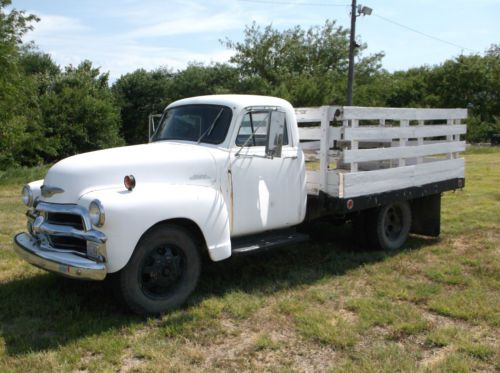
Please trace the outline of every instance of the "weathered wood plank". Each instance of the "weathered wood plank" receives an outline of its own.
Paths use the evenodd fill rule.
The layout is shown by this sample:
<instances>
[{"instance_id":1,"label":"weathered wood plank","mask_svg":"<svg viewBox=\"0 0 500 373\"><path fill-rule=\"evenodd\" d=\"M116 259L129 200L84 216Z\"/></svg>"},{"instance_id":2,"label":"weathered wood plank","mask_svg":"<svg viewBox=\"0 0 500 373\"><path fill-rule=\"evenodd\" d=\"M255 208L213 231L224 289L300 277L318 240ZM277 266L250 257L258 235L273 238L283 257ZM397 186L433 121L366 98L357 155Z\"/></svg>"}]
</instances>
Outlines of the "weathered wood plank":
<instances>
[{"instance_id":1,"label":"weathered wood plank","mask_svg":"<svg viewBox=\"0 0 500 373\"><path fill-rule=\"evenodd\" d=\"M322 119L323 107L312 107L310 108L295 108L295 112L296 118L298 123L304 123L321 122Z\"/></svg>"},{"instance_id":2,"label":"weathered wood plank","mask_svg":"<svg viewBox=\"0 0 500 373\"><path fill-rule=\"evenodd\" d=\"M356 128L344 128L344 140L371 141L378 141L389 140L397 138L416 138L431 137L453 135L460 135L466 133L466 125L460 124L462 125L435 125L400 127L365 126Z\"/></svg>"},{"instance_id":3,"label":"weathered wood plank","mask_svg":"<svg viewBox=\"0 0 500 373\"><path fill-rule=\"evenodd\" d=\"M299 127L299 136L300 140L321 140L322 130L320 126L316 126L314 127ZM339 140L341 133L341 127L335 127L329 126L329 138L332 140Z\"/></svg>"},{"instance_id":4,"label":"weathered wood plank","mask_svg":"<svg viewBox=\"0 0 500 373\"><path fill-rule=\"evenodd\" d=\"M443 160L401 167L371 171L366 171L354 173L347 173L343 175L343 183L340 187L343 191L343 197L345 198L406 188L454 178L459 178L464 177L464 158Z\"/></svg>"},{"instance_id":5,"label":"weathered wood plank","mask_svg":"<svg viewBox=\"0 0 500 373\"><path fill-rule=\"evenodd\" d=\"M340 118L347 120L351 119L368 120L437 120L460 119L467 118L467 109L432 109L398 108L370 107L357 107L353 106L349 107L346 106L341 109L342 112Z\"/></svg>"},{"instance_id":6,"label":"weathered wood plank","mask_svg":"<svg viewBox=\"0 0 500 373\"><path fill-rule=\"evenodd\" d=\"M330 146L330 141L329 137L330 133L329 129L330 127L330 107L324 105L322 108L321 130L320 147L320 186L321 190L327 190L327 176L329 161L329 157L328 153Z\"/></svg>"},{"instance_id":7,"label":"weathered wood plank","mask_svg":"<svg viewBox=\"0 0 500 373\"><path fill-rule=\"evenodd\" d=\"M359 149L359 142L355 140L351 140L351 147L352 151L355 151ZM352 162L350 166L351 172L357 172L358 170L358 165L356 162ZM359 122L357 119L352 119L351 122L351 128L358 128Z\"/></svg>"},{"instance_id":8,"label":"weathered wood plank","mask_svg":"<svg viewBox=\"0 0 500 373\"><path fill-rule=\"evenodd\" d=\"M304 158L306 162L309 162L320 161L320 151L318 150L304 150ZM330 150L328 151L329 163L338 161L341 157L341 152L339 151L334 150Z\"/></svg>"},{"instance_id":9,"label":"weathered wood plank","mask_svg":"<svg viewBox=\"0 0 500 373\"><path fill-rule=\"evenodd\" d=\"M407 144L407 140L409 139L404 136L402 136L399 140L399 146L401 147L405 147ZM403 157L402 157L398 159L398 166L401 167L402 167L406 165L406 159ZM400 123L401 128L405 128L409 127L409 120L401 120Z\"/></svg>"},{"instance_id":10,"label":"weathered wood plank","mask_svg":"<svg viewBox=\"0 0 500 373\"><path fill-rule=\"evenodd\" d=\"M417 145L420 146L424 144L424 140L422 136L417 136ZM424 128L424 126L425 124L423 120L419 120L418 123L418 128L420 129ZM423 157L417 157L416 162L419 164L423 163ZM464 127L464 131L466 130ZM446 127L444 128L449 128L447 127Z\"/></svg>"},{"instance_id":11,"label":"weathered wood plank","mask_svg":"<svg viewBox=\"0 0 500 373\"><path fill-rule=\"evenodd\" d=\"M321 128L319 127L299 127L299 136L300 140L320 140L321 138Z\"/></svg>"},{"instance_id":12,"label":"weathered wood plank","mask_svg":"<svg viewBox=\"0 0 500 373\"><path fill-rule=\"evenodd\" d=\"M320 148L320 142L319 140L317 141L312 141L304 142L300 142L300 146L304 151L311 150L319 150Z\"/></svg>"},{"instance_id":13,"label":"weathered wood plank","mask_svg":"<svg viewBox=\"0 0 500 373\"><path fill-rule=\"evenodd\" d=\"M465 150L465 141L458 141L456 142L447 142L417 146L394 147L390 148L361 149L357 150L345 150L343 161L347 163L352 163L368 161L418 157L436 154L444 154L452 152L459 152Z\"/></svg>"},{"instance_id":14,"label":"weathered wood plank","mask_svg":"<svg viewBox=\"0 0 500 373\"><path fill-rule=\"evenodd\" d=\"M306 187L309 194L313 194L318 195L320 188L320 170L306 170ZM327 176L327 186L326 190L332 195L336 196L338 195L339 181L339 172L333 171L328 171Z\"/></svg>"}]
</instances>

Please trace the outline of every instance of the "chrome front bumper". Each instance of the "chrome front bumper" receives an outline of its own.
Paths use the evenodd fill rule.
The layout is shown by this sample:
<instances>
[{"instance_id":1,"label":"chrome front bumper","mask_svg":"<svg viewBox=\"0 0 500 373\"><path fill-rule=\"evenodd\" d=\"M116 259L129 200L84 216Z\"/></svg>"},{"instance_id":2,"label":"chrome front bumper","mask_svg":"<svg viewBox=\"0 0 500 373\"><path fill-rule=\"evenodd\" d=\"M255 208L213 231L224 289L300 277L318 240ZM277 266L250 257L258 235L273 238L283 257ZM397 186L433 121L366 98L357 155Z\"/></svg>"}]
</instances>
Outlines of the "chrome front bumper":
<instances>
[{"instance_id":1,"label":"chrome front bumper","mask_svg":"<svg viewBox=\"0 0 500 373\"><path fill-rule=\"evenodd\" d=\"M39 244L37 240L27 233L20 233L14 237L14 249L18 255L31 264L43 269L68 277L87 280L103 280L106 276L107 272L105 264L101 262L97 262L87 258L68 252L55 251L44 248Z\"/></svg>"}]
</instances>

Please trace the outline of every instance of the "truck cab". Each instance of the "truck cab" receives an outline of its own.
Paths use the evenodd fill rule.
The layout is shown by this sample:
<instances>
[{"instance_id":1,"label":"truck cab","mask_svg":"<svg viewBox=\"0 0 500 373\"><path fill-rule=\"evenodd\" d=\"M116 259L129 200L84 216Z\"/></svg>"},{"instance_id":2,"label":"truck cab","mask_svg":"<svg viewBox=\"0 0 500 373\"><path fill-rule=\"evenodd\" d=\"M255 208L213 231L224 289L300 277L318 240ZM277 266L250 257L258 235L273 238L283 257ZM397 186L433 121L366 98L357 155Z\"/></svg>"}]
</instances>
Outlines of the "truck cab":
<instances>
[{"instance_id":1,"label":"truck cab","mask_svg":"<svg viewBox=\"0 0 500 373\"><path fill-rule=\"evenodd\" d=\"M292 106L284 100L264 96L220 95L180 100L168 106L162 115L149 144L103 150L69 157L52 166L44 179L27 184L22 196L28 207L28 232L17 235L15 239L16 252L34 265L74 278L100 280L129 266L141 243L167 227L174 230L174 242L189 241L196 249L195 258L205 251L214 262L225 259L232 255L231 238L294 226L304 221L307 197L303 154L300 148L297 126ZM175 258L178 274L190 264L183 248L163 248L149 258L153 263L141 277L146 283L161 276L159 283L165 283L165 270L154 272ZM164 288L158 284L149 295L149 299L161 299Z\"/></svg>"}]
</instances>

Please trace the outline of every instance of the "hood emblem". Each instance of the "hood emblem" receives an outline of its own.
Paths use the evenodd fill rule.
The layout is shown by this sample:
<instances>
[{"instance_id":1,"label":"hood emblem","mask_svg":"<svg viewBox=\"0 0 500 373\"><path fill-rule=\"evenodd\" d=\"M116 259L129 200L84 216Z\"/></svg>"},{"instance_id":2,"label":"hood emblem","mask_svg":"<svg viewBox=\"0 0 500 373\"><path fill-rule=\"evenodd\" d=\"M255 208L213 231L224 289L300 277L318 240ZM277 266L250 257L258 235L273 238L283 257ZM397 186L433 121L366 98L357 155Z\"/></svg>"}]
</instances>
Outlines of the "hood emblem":
<instances>
[{"instance_id":1,"label":"hood emblem","mask_svg":"<svg viewBox=\"0 0 500 373\"><path fill-rule=\"evenodd\" d=\"M62 188L51 186L46 185L42 185L41 188L41 193L43 197L51 198L54 194L63 193L64 193L64 190Z\"/></svg>"}]
</instances>

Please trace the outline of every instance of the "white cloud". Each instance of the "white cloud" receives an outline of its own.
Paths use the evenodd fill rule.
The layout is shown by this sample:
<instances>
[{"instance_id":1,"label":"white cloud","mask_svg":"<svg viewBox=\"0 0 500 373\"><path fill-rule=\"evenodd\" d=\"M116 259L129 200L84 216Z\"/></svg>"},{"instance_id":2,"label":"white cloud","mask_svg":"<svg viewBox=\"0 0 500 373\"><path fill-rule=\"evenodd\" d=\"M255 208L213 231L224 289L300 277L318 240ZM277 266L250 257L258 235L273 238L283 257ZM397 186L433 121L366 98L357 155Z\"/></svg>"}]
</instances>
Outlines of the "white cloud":
<instances>
[{"instance_id":1,"label":"white cloud","mask_svg":"<svg viewBox=\"0 0 500 373\"><path fill-rule=\"evenodd\" d=\"M182 18L177 18L157 23L153 25L139 28L130 32L129 36L138 38L149 37L154 37L169 36L187 34L210 32L218 32L241 27L240 20L231 15L223 13L205 17L190 16Z\"/></svg>"},{"instance_id":2,"label":"white cloud","mask_svg":"<svg viewBox=\"0 0 500 373\"><path fill-rule=\"evenodd\" d=\"M88 26L83 25L79 19L65 16L49 14L43 14L37 13L37 15L40 19L39 22L34 24L34 30L30 33L32 37L41 38L47 36L51 36L58 33L71 33L87 31L90 29Z\"/></svg>"}]
</instances>

